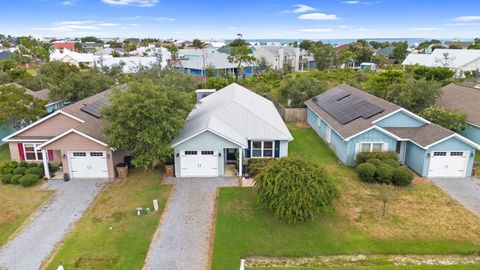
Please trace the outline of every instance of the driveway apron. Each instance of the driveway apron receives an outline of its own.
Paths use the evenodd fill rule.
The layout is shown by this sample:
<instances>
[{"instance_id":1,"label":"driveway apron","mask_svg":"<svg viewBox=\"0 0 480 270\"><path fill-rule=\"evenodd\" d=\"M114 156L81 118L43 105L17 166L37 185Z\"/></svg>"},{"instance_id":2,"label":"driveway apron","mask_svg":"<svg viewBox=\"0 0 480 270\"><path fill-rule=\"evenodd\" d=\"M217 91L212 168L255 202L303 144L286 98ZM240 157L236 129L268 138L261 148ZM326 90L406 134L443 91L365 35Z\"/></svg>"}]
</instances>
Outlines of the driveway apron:
<instances>
[{"instance_id":1,"label":"driveway apron","mask_svg":"<svg viewBox=\"0 0 480 270\"><path fill-rule=\"evenodd\" d=\"M167 182L175 185L175 189L169 200L168 205L159 229L159 233L153 241L144 269L153 270L204 270L208 269L210 247L213 235L214 210L217 191L218 188L224 186L234 186L239 184L237 178L168 178Z\"/></svg>"},{"instance_id":2,"label":"driveway apron","mask_svg":"<svg viewBox=\"0 0 480 270\"><path fill-rule=\"evenodd\" d=\"M79 220L87 208L92 202L103 186L106 180L72 180L68 182L64 182L59 180L52 180L44 184L43 188L55 190L53 197L48 203L36 211L26 222L21 230L0 249L0 269L5 268L11 270L35 270L39 268L44 260L53 252L55 248L62 240L69 231L72 225Z\"/></svg>"},{"instance_id":3,"label":"driveway apron","mask_svg":"<svg viewBox=\"0 0 480 270\"><path fill-rule=\"evenodd\" d=\"M431 180L438 186L450 195L454 199L460 203L466 208L475 214L480 216L480 183L478 179L474 177L469 177L467 178L432 178Z\"/></svg>"}]
</instances>

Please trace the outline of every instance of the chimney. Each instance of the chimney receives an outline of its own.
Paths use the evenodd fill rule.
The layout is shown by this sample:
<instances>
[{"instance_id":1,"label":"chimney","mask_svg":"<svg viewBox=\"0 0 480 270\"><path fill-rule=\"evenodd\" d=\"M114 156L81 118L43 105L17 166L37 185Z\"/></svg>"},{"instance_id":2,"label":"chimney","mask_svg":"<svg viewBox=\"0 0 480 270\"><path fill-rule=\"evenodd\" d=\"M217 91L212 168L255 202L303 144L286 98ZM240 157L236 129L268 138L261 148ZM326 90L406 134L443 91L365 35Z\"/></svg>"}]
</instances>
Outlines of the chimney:
<instances>
[{"instance_id":1,"label":"chimney","mask_svg":"<svg viewBox=\"0 0 480 270\"><path fill-rule=\"evenodd\" d=\"M216 89L198 89L195 91L196 95L196 101L198 102L202 99L215 92L216 92Z\"/></svg>"}]
</instances>

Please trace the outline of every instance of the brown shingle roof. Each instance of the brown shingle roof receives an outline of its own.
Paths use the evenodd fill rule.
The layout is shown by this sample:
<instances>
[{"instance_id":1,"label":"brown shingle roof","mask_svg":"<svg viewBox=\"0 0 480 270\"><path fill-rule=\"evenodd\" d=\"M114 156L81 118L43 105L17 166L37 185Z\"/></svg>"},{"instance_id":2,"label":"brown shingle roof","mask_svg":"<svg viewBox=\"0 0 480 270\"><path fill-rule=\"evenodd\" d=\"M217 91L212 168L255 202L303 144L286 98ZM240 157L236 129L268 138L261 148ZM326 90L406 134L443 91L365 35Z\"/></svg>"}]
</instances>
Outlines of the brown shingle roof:
<instances>
[{"instance_id":1,"label":"brown shingle roof","mask_svg":"<svg viewBox=\"0 0 480 270\"><path fill-rule=\"evenodd\" d=\"M345 139L375 125L372 122L393 112L401 108L399 106L389 102L358 89L345 84L341 84L328 91L331 91L339 88L363 99L384 109L384 111L368 119L359 118L348 123L343 125L315 103L312 98L304 103L322 118L335 130Z\"/></svg>"},{"instance_id":2,"label":"brown shingle roof","mask_svg":"<svg viewBox=\"0 0 480 270\"><path fill-rule=\"evenodd\" d=\"M406 128L408 127L402 128L383 128L386 130L394 134L399 137L404 139L408 139L424 147L429 146L429 145L438 141L454 134L454 132L442 127L435 124L426 124L419 127Z\"/></svg>"},{"instance_id":3,"label":"brown shingle roof","mask_svg":"<svg viewBox=\"0 0 480 270\"><path fill-rule=\"evenodd\" d=\"M443 93L442 95L437 103L438 105L451 110L457 110L467 115L467 121L475 125L480 125L480 89L474 87L477 85L474 83L460 83L456 84L452 83L441 88Z\"/></svg>"}]
</instances>

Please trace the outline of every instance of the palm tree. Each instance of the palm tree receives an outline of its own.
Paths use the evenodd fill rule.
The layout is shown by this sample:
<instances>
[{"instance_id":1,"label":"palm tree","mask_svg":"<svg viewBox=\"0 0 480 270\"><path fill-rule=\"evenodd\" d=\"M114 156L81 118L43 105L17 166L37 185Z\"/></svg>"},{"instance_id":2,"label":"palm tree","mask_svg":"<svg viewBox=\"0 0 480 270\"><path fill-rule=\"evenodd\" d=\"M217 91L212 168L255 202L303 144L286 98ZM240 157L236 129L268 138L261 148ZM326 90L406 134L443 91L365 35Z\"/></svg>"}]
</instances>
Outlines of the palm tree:
<instances>
[{"instance_id":1,"label":"palm tree","mask_svg":"<svg viewBox=\"0 0 480 270\"><path fill-rule=\"evenodd\" d=\"M171 54L171 60L169 65L172 66L178 62L179 62L178 53L179 52L178 48L174 45L171 45L166 47L167 49Z\"/></svg>"},{"instance_id":2,"label":"palm tree","mask_svg":"<svg viewBox=\"0 0 480 270\"><path fill-rule=\"evenodd\" d=\"M243 64L251 64L255 61L255 57L252 54L251 50L245 45L241 46L231 48L231 53L228 59L231 63L237 63L237 71L235 75L237 81L239 76L243 71Z\"/></svg>"}]
</instances>

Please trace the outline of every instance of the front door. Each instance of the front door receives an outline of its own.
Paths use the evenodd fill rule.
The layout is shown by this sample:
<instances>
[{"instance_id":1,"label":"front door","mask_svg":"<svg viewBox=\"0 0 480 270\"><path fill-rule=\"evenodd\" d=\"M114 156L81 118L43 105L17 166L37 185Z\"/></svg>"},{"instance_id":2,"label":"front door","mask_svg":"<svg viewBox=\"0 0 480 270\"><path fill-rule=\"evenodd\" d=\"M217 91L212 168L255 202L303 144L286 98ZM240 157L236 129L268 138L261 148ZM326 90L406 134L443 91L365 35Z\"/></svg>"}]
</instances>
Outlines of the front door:
<instances>
[{"instance_id":1,"label":"front door","mask_svg":"<svg viewBox=\"0 0 480 270\"><path fill-rule=\"evenodd\" d=\"M236 156L236 150L238 149L233 148L229 148L227 149L226 150L226 154L227 162L232 163L236 162L237 157Z\"/></svg>"}]
</instances>

